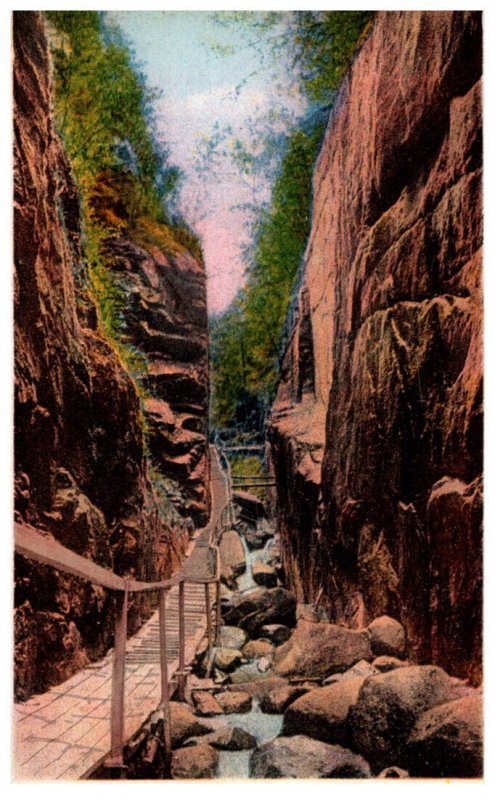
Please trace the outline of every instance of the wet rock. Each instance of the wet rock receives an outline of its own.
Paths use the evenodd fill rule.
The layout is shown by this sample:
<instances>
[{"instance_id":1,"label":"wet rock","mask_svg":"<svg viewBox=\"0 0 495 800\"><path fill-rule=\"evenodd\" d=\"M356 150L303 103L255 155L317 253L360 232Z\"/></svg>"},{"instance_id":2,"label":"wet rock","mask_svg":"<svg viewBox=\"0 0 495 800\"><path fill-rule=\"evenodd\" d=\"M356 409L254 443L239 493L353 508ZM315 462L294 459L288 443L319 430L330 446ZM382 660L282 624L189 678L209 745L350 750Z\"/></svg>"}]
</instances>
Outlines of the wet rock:
<instances>
[{"instance_id":1,"label":"wet rock","mask_svg":"<svg viewBox=\"0 0 495 800\"><path fill-rule=\"evenodd\" d=\"M228 691L217 695L217 700L222 709L225 714L238 713L242 713L250 711L252 706L252 699L251 695L243 691Z\"/></svg>"},{"instance_id":2,"label":"wet rock","mask_svg":"<svg viewBox=\"0 0 495 800\"><path fill-rule=\"evenodd\" d=\"M233 751L237 751L256 748L256 739L249 733L238 727L223 726L210 733L205 735L200 738L192 738L185 743L185 747L195 744L207 744L219 750Z\"/></svg>"},{"instance_id":3,"label":"wet rock","mask_svg":"<svg viewBox=\"0 0 495 800\"><path fill-rule=\"evenodd\" d=\"M242 650L247 641L247 633L241 628L233 626L228 626L224 625L219 628L216 645L220 648L229 648L237 650Z\"/></svg>"},{"instance_id":4,"label":"wet rock","mask_svg":"<svg viewBox=\"0 0 495 800\"><path fill-rule=\"evenodd\" d=\"M367 678L361 687L357 701L350 711L348 721L354 748L368 758L374 767L381 769L391 762L402 764L403 748L418 718L424 711L449 701L453 696L453 688L449 677L441 668L433 666L415 666L398 669Z\"/></svg>"},{"instance_id":5,"label":"wet rock","mask_svg":"<svg viewBox=\"0 0 495 800\"><path fill-rule=\"evenodd\" d=\"M260 702L274 690L278 688L286 687L288 683L285 679L275 676L257 673L257 680L250 679L244 682L233 684L233 688L228 688L228 691L241 691L256 699Z\"/></svg>"},{"instance_id":6,"label":"wet rock","mask_svg":"<svg viewBox=\"0 0 495 800\"><path fill-rule=\"evenodd\" d=\"M236 530L227 530L222 535L219 547L220 557L223 570L231 570L234 578L246 571L246 563L244 549L241 538Z\"/></svg>"},{"instance_id":7,"label":"wet rock","mask_svg":"<svg viewBox=\"0 0 495 800\"><path fill-rule=\"evenodd\" d=\"M244 538L247 546L250 551L258 550L264 547L266 543L273 535L271 531L266 529L254 529L250 528L245 531Z\"/></svg>"},{"instance_id":8,"label":"wet rock","mask_svg":"<svg viewBox=\"0 0 495 800\"><path fill-rule=\"evenodd\" d=\"M282 714L293 702L308 691L300 686L293 686L286 684L275 688L262 697L260 704L260 708L264 713L275 714Z\"/></svg>"},{"instance_id":9,"label":"wet rock","mask_svg":"<svg viewBox=\"0 0 495 800\"><path fill-rule=\"evenodd\" d=\"M195 707L195 711L199 716L208 717L222 714L223 712L222 708L215 699L212 693L204 691L193 692L192 698Z\"/></svg>"},{"instance_id":10,"label":"wet rock","mask_svg":"<svg viewBox=\"0 0 495 800\"><path fill-rule=\"evenodd\" d=\"M370 767L362 757L346 749L317 741L306 736L299 735L291 737L279 737L257 748L250 757L250 777L259 778L349 778L353 777L362 778L370 777Z\"/></svg>"},{"instance_id":11,"label":"wet rock","mask_svg":"<svg viewBox=\"0 0 495 800\"><path fill-rule=\"evenodd\" d=\"M170 720L172 747L178 747L187 739L194 736L200 736L204 733L209 733L211 730L211 726L197 719L185 703L172 702L169 704L170 714Z\"/></svg>"},{"instance_id":12,"label":"wet rock","mask_svg":"<svg viewBox=\"0 0 495 800\"><path fill-rule=\"evenodd\" d=\"M405 770L399 767L395 766L384 768L377 777L379 779L389 778L396 779L402 779L410 777L409 773Z\"/></svg>"},{"instance_id":13,"label":"wet rock","mask_svg":"<svg viewBox=\"0 0 495 800\"><path fill-rule=\"evenodd\" d=\"M273 654L274 646L271 642L266 639L255 639L257 640L252 640L246 643L242 649L242 652L245 658L252 659Z\"/></svg>"},{"instance_id":14,"label":"wet rock","mask_svg":"<svg viewBox=\"0 0 495 800\"><path fill-rule=\"evenodd\" d=\"M272 663L272 656L264 656L255 663L257 668L260 673L265 673L269 671L271 667Z\"/></svg>"},{"instance_id":15,"label":"wet rock","mask_svg":"<svg viewBox=\"0 0 495 800\"><path fill-rule=\"evenodd\" d=\"M243 665L230 674L230 681L232 685L238 685L248 682L257 682L263 679L266 673L258 669L259 660L255 660Z\"/></svg>"},{"instance_id":16,"label":"wet rock","mask_svg":"<svg viewBox=\"0 0 495 800\"><path fill-rule=\"evenodd\" d=\"M400 659L404 657L406 648L406 636L404 627L397 620L385 615L378 618L374 619L368 627L370 635L373 654L377 656L392 656Z\"/></svg>"},{"instance_id":17,"label":"wet rock","mask_svg":"<svg viewBox=\"0 0 495 800\"><path fill-rule=\"evenodd\" d=\"M364 631L357 631L326 623L316 623L300 620L290 639L275 651L273 671L277 674L284 676L325 677L333 673L346 670L362 659L368 660L372 657L368 633Z\"/></svg>"},{"instance_id":18,"label":"wet rock","mask_svg":"<svg viewBox=\"0 0 495 800\"><path fill-rule=\"evenodd\" d=\"M242 658L242 652L239 650L231 648L219 648L215 650L214 659L215 666L221 671L227 673L231 672L237 668L241 664Z\"/></svg>"},{"instance_id":19,"label":"wet rock","mask_svg":"<svg viewBox=\"0 0 495 800\"><path fill-rule=\"evenodd\" d=\"M483 713L482 698L478 695L472 695L434 707L422 714L417 721L405 748L405 762L412 777L435 777L468 778L482 777L483 769Z\"/></svg>"},{"instance_id":20,"label":"wet rock","mask_svg":"<svg viewBox=\"0 0 495 800\"><path fill-rule=\"evenodd\" d=\"M324 680L322 685L329 685L340 681L351 680L358 677L365 678L379 673L379 670L375 668L372 664L365 660L361 660L348 670L342 673L335 673Z\"/></svg>"},{"instance_id":21,"label":"wet rock","mask_svg":"<svg viewBox=\"0 0 495 800\"><path fill-rule=\"evenodd\" d=\"M207 744L198 744L193 746L185 747L176 750L172 753L171 770L172 779L185 779L183 780L212 778L216 777L219 758L215 748Z\"/></svg>"},{"instance_id":22,"label":"wet rock","mask_svg":"<svg viewBox=\"0 0 495 800\"><path fill-rule=\"evenodd\" d=\"M277 646L281 645L289 639L292 632L290 628L285 625L275 624L270 625L264 625L260 630L260 634Z\"/></svg>"},{"instance_id":23,"label":"wet rock","mask_svg":"<svg viewBox=\"0 0 495 800\"><path fill-rule=\"evenodd\" d=\"M266 635L259 633L264 625L275 623L291 626L295 624L295 610L296 604L294 596L288 591L281 587L270 589L256 589L248 593L241 595L233 601L232 608L225 614L224 621L230 625L238 625L246 630L251 638Z\"/></svg>"},{"instance_id":24,"label":"wet rock","mask_svg":"<svg viewBox=\"0 0 495 800\"><path fill-rule=\"evenodd\" d=\"M275 569L259 560L254 562L252 569L252 576L256 584L269 588L274 588L277 584L277 575Z\"/></svg>"},{"instance_id":25,"label":"wet rock","mask_svg":"<svg viewBox=\"0 0 495 800\"><path fill-rule=\"evenodd\" d=\"M372 661L372 665L377 671L382 673L390 671L398 668L410 666L409 662L396 658L392 656L387 656L379 656Z\"/></svg>"},{"instance_id":26,"label":"wet rock","mask_svg":"<svg viewBox=\"0 0 495 800\"><path fill-rule=\"evenodd\" d=\"M213 678L215 683L219 686L225 685L230 683L230 675L220 670L216 667L214 667L213 672Z\"/></svg>"},{"instance_id":27,"label":"wet rock","mask_svg":"<svg viewBox=\"0 0 495 800\"><path fill-rule=\"evenodd\" d=\"M348 726L348 720L350 709L356 702L365 679L361 677L345 681L341 681L326 687L318 688L308 692L291 704L285 711L283 726L283 734L288 736L303 733L316 739L348 746L350 742Z\"/></svg>"},{"instance_id":28,"label":"wet rock","mask_svg":"<svg viewBox=\"0 0 495 800\"><path fill-rule=\"evenodd\" d=\"M256 524L258 520L261 520L266 517L266 514L264 506L261 500L253 494L238 490L233 493L233 501L238 507L240 516L252 521Z\"/></svg>"}]
</instances>

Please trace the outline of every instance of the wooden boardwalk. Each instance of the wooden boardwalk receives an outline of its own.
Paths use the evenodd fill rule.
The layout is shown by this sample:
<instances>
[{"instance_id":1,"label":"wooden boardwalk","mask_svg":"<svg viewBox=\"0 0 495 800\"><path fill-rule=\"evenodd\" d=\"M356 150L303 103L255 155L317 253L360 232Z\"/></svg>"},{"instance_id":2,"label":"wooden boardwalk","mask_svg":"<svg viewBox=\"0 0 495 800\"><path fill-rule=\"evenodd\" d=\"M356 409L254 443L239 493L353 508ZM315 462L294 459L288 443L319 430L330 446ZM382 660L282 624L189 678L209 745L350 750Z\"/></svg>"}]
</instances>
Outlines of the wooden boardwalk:
<instances>
[{"instance_id":1,"label":"wooden boardwalk","mask_svg":"<svg viewBox=\"0 0 495 800\"><path fill-rule=\"evenodd\" d=\"M108 754L110 747L110 717L112 686L112 650L105 658L81 670L64 683L14 706L14 781L75 780L89 775ZM125 741L134 735L149 714L160 705L161 696L159 625L157 611L139 631L127 641L125 676ZM227 481L221 470L216 450L211 448L212 509L210 522L191 543L189 555L184 565L183 573L187 581L199 580L210 573L213 565L211 549L208 545L212 531L218 524L229 495ZM197 646L207 629L205 597L208 592L209 607L214 601L214 585L186 582L184 586L185 608L185 665L192 663ZM174 586L167 592L166 607L167 659L170 679L179 668L179 586Z\"/></svg>"}]
</instances>

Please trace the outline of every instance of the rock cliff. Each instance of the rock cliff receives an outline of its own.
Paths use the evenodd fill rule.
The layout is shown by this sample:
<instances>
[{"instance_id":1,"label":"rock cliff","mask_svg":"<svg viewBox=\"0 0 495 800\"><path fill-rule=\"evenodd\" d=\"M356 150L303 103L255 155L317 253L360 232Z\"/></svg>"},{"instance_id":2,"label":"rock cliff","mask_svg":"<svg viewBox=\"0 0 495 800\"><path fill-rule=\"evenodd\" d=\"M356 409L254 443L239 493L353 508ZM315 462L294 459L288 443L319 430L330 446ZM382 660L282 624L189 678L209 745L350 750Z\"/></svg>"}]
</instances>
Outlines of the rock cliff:
<instances>
[{"instance_id":1,"label":"rock cliff","mask_svg":"<svg viewBox=\"0 0 495 800\"><path fill-rule=\"evenodd\" d=\"M15 277L15 506L17 519L34 525L80 554L118 572L148 580L168 575L176 568L188 538L189 525L203 521L208 511L206 443L207 372L205 278L202 265L177 241L172 254L116 236L108 244L131 300L125 311L129 338L150 357L149 391L144 392L148 424L143 423L143 413L136 384L109 341L101 334L96 308L89 291L83 251L79 199L65 152L53 126L51 68L42 15L34 12L14 12ZM102 590L17 557L16 562L15 671L16 695L20 700L57 683L106 650L113 638L113 598ZM156 468L164 480L171 479L179 500L186 496L190 520L170 523L170 503L153 487L145 438L147 427L150 453L157 456ZM130 629L135 629L150 611L149 601L133 598L130 611Z\"/></svg>"},{"instance_id":2,"label":"rock cliff","mask_svg":"<svg viewBox=\"0 0 495 800\"><path fill-rule=\"evenodd\" d=\"M324 603L332 620L358 627L384 612L401 618L418 660L436 662L457 675L479 681L481 669L481 481L482 466L481 219L481 15L476 12L450 12L380 12L343 83L329 123L315 172L312 229L282 365L282 376L273 408L270 431L271 457L276 476L284 564L289 583L301 599Z\"/></svg>"}]
</instances>

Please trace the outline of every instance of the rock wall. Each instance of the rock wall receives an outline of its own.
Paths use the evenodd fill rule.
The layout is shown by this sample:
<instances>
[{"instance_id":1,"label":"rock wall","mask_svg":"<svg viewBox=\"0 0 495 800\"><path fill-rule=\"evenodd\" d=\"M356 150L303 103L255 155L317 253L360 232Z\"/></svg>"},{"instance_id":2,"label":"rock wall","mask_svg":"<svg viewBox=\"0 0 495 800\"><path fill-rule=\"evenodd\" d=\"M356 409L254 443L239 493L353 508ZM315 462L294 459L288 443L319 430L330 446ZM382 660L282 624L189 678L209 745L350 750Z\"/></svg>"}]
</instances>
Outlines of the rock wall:
<instances>
[{"instance_id":1,"label":"rock wall","mask_svg":"<svg viewBox=\"0 0 495 800\"><path fill-rule=\"evenodd\" d=\"M481 14L477 12L417 12L378 12L373 26L342 86L329 123L314 177L313 220L294 320L285 352L270 428L271 457L276 476L284 563L288 580L301 599L324 603L332 619L356 627L385 612L401 618L418 661L435 661L453 673L477 681L481 673L482 302L481 297Z\"/></svg>"},{"instance_id":2,"label":"rock wall","mask_svg":"<svg viewBox=\"0 0 495 800\"><path fill-rule=\"evenodd\" d=\"M53 127L51 69L42 15L34 12L14 12L15 279L15 518L33 525L80 554L118 572L149 580L168 575L176 568L189 538L187 524L168 525L163 516L164 505L153 489L144 444L143 417L136 385L115 351L99 331L96 309L86 287L88 282L82 250L79 201L67 158ZM120 241L121 267L129 270L129 290L133 292L135 327L157 339L156 375L178 361L176 342L182 337L191 345L180 352L187 383L191 371L200 389L180 407L181 382L172 402L166 391L161 395L173 408L167 421L158 400L148 401L148 413L166 428L170 443L186 441L196 460L196 475L183 490L192 497L191 514L197 521L207 514L205 445L207 384L205 290L202 266L183 251L176 259ZM73 672L101 654L112 644L114 599L103 590L17 557L15 580L15 691L19 700L67 678ZM149 601L139 597L131 601L129 624L132 632L151 611ZM174 297L170 318L176 340L161 335ZM184 296L193 282L188 309L181 322ZM202 349L192 353L195 335ZM202 442L192 441L197 430L201 430ZM183 474L174 474L181 489ZM163 460L164 475L170 464Z\"/></svg>"}]
</instances>

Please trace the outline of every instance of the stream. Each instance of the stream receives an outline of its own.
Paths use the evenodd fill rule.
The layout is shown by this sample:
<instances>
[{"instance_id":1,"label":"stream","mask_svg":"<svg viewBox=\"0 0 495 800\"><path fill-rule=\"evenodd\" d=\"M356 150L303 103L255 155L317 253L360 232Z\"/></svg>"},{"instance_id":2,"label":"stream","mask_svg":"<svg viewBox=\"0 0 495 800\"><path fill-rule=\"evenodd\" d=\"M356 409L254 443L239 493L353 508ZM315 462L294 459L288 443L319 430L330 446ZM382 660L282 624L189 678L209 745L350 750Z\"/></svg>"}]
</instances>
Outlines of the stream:
<instances>
[{"instance_id":1,"label":"stream","mask_svg":"<svg viewBox=\"0 0 495 800\"><path fill-rule=\"evenodd\" d=\"M283 714L267 714L260 710L258 700L254 697L252 708L249 712L221 715L208 719L209 723L216 729L225 725L241 728L254 736L258 745L264 744L280 734L283 721ZM253 750L231 751L225 751L219 750L218 779L243 779L249 777L249 761ZM244 535L240 534L244 549L246 562L246 570L236 579L240 592L245 592L257 587L252 574L252 567L256 560L265 560L273 541L272 536L261 549L250 550L247 546Z\"/></svg>"}]
</instances>

